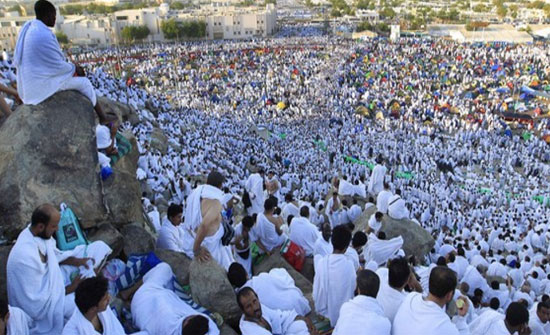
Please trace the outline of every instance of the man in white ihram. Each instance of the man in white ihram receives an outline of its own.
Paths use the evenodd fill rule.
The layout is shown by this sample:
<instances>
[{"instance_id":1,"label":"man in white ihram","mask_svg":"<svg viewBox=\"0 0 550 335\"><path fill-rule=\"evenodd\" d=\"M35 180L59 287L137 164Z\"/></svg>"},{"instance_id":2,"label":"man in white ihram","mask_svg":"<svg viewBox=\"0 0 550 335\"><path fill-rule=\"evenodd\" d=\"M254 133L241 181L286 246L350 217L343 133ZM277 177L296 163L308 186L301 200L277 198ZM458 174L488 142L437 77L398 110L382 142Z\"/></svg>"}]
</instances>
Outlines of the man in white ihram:
<instances>
[{"instance_id":1,"label":"man in white ihram","mask_svg":"<svg viewBox=\"0 0 550 335\"><path fill-rule=\"evenodd\" d=\"M82 279L95 276L95 271L99 271L104 259L110 254L111 250L105 243L97 241L85 247L85 251L93 258L80 258L75 256L83 249L78 248L72 251L61 252L56 247L56 243L52 236L57 231L60 218L60 213L51 204L45 204L38 207L32 214L31 225L22 231L9 255L7 265L7 275L8 297L11 305L20 308L35 322L30 331L31 335L61 334L64 325L64 321L70 318L76 307L74 300L74 292ZM67 275L74 270L79 273L71 282Z\"/></svg>"},{"instance_id":2,"label":"man in white ihram","mask_svg":"<svg viewBox=\"0 0 550 335\"><path fill-rule=\"evenodd\" d=\"M17 87L20 98L26 104L37 105L57 92L67 90L77 90L88 98L92 103L101 123L108 122L97 100L95 90L85 75L84 71L81 67L67 62L55 36L50 29L55 26L56 18L56 8L46 0L38 0L35 4L36 19L28 21L22 28L19 34L14 54L14 60L17 70Z\"/></svg>"},{"instance_id":3,"label":"man in white ihram","mask_svg":"<svg viewBox=\"0 0 550 335\"><path fill-rule=\"evenodd\" d=\"M252 207L249 208L249 215L262 213L265 200L264 189L264 170L260 169L257 173L251 174L248 179L245 187L249 194Z\"/></svg>"}]
</instances>

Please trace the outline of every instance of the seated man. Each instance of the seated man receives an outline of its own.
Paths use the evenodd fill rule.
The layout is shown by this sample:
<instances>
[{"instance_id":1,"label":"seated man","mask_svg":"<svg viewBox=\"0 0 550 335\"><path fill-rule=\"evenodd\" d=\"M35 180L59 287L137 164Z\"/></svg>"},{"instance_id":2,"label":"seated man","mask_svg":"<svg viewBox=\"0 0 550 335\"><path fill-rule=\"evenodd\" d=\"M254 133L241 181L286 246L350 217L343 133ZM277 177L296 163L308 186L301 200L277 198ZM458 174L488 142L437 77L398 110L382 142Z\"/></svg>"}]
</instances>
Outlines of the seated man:
<instances>
[{"instance_id":1,"label":"seated man","mask_svg":"<svg viewBox=\"0 0 550 335\"><path fill-rule=\"evenodd\" d=\"M457 303L458 315L451 320L445 311L445 307L453 298L457 284L457 277L454 271L444 266L437 266L432 269L429 279L429 293L427 297L423 298L421 293L411 293L407 295L396 314L393 322L392 335L461 335L469 334L469 330L464 318L468 311L469 307L467 300L463 297L457 298L462 301L460 308Z\"/></svg>"},{"instance_id":2,"label":"seated man","mask_svg":"<svg viewBox=\"0 0 550 335\"><path fill-rule=\"evenodd\" d=\"M244 287L237 293L237 302L239 306L244 313L240 320L239 326L243 335L269 335L273 334L288 335L308 335L317 333L309 319L304 317L298 316L295 311L291 311L273 310L261 304L258 297L252 288L248 287Z\"/></svg>"},{"instance_id":3,"label":"seated man","mask_svg":"<svg viewBox=\"0 0 550 335\"><path fill-rule=\"evenodd\" d=\"M181 225L183 210L182 206L174 204L172 204L168 207L167 214L167 218L163 222L159 234L157 241L157 248L170 250L178 252L183 252L183 238L184 232Z\"/></svg>"},{"instance_id":4,"label":"seated man","mask_svg":"<svg viewBox=\"0 0 550 335\"><path fill-rule=\"evenodd\" d=\"M290 237L291 241L302 247L305 251L307 256L313 256L316 241L321 235L318 230L316 226L312 224L309 220L309 206L303 206L300 210L300 217L294 217L292 220L289 228L290 232Z\"/></svg>"},{"instance_id":5,"label":"seated man","mask_svg":"<svg viewBox=\"0 0 550 335\"><path fill-rule=\"evenodd\" d=\"M101 124L107 121L105 115L97 101L95 91L89 80L85 76L84 70L79 66L67 62L55 36L50 28L55 26L56 18L56 9L48 0L38 0L34 6L37 19L28 21L21 30L18 37L14 54L14 60L17 70L17 90L22 101L26 104L37 105L57 92L67 90L77 90L88 98L94 107Z\"/></svg>"},{"instance_id":6,"label":"seated man","mask_svg":"<svg viewBox=\"0 0 550 335\"><path fill-rule=\"evenodd\" d=\"M402 199L400 190L396 190L396 194L389 198L388 205L388 214L391 218L399 220L400 219L408 219L410 215L408 208L406 207L406 203L404 199Z\"/></svg>"},{"instance_id":7,"label":"seated man","mask_svg":"<svg viewBox=\"0 0 550 335\"><path fill-rule=\"evenodd\" d=\"M109 335L125 335L125 331L114 313L109 306L110 296L108 292L108 281L101 277L87 278L79 284L75 293L75 301L77 308L68 322L64 327L62 335L94 335L98 334Z\"/></svg>"},{"instance_id":8,"label":"seated man","mask_svg":"<svg viewBox=\"0 0 550 335\"><path fill-rule=\"evenodd\" d=\"M268 198L264 204L264 212L259 214L257 218L257 222L252 231L257 239L256 242L260 250L264 253L271 254L273 250L280 246L285 242L286 238L281 229L283 222L281 217L275 215L276 203L274 199Z\"/></svg>"},{"instance_id":9,"label":"seated man","mask_svg":"<svg viewBox=\"0 0 550 335\"><path fill-rule=\"evenodd\" d=\"M385 315L382 307L376 299L380 285L380 280L377 274L369 270L360 270L357 275L357 296L351 300L343 304L340 313L340 317L334 330L333 335L346 335L350 334L361 335L391 335L391 323Z\"/></svg>"},{"instance_id":10,"label":"seated man","mask_svg":"<svg viewBox=\"0 0 550 335\"><path fill-rule=\"evenodd\" d=\"M33 212L30 226L21 232L8 257L7 268L8 297L11 304L23 310L33 319L34 323L31 334L60 334L64 325L64 321L70 318L75 308L74 297L73 293L82 279L95 276L101 269L103 262L112 250L104 243L99 241L85 246L79 246L71 251L60 252L56 247L56 242L52 237L58 228L60 217L60 212L50 204L45 204L40 206ZM86 254L92 258L82 258Z\"/></svg>"},{"instance_id":11,"label":"seated man","mask_svg":"<svg viewBox=\"0 0 550 335\"><path fill-rule=\"evenodd\" d=\"M235 235L233 241L232 241L235 258L236 261L244 267L249 276L252 276L252 258L250 250L251 243L255 239L252 233L252 229L255 223L255 216L245 216L239 224L235 228Z\"/></svg>"},{"instance_id":12,"label":"seated man","mask_svg":"<svg viewBox=\"0 0 550 335\"><path fill-rule=\"evenodd\" d=\"M219 330L215 323L205 315L198 313L190 306L182 300L173 292L172 287L173 273L169 265L165 263L160 263L143 276L143 284L136 292L131 303L132 318L136 327L143 331L147 331L149 334L176 335L194 334L201 335L219 335Z\"/></svg>"},{"instance_id":13,"label":"seated man","mask_svg":"<svg viewBox=\"0 0 550 335\"><path fill-rule=\"evenodd\" d=\"M15 307L9 306L5 300L0 299L0 335L30 335L30 329L32 326L32 321L26 313L20 309Z\"/></svg>"},{"instance_id":14,"label":"seated man","mask_svg":"<svg viewBox=\"0 0 550 335\"><path fill-rule=\"evenodd\" d=\"M285 269L279 268L273 269L268 273L262 273L249 279L246 271L242 265L238 263L233 263L230 267L228 273L228 277L231 284L238 289L245 287L251 287L258 295L261 301L268 307L272 309L292 310L296 311L299 315L305 316L311 311L308 300L304 296L300 289L295 286L295 282Z\"/></svg>"},{"instance_id":15,"label":"seated man","mask_svg":"<svg viewBox=\"0 0 550 335\"><path fill-rule=\"evenodd\" d=\"M509 305L507 309L505 318L492 323L485 335L504 335L513 334L528 335L532 333L528 326L529 324L529 313L526 307L522 303L514 302Z\"/></svg>"}]
</instances>

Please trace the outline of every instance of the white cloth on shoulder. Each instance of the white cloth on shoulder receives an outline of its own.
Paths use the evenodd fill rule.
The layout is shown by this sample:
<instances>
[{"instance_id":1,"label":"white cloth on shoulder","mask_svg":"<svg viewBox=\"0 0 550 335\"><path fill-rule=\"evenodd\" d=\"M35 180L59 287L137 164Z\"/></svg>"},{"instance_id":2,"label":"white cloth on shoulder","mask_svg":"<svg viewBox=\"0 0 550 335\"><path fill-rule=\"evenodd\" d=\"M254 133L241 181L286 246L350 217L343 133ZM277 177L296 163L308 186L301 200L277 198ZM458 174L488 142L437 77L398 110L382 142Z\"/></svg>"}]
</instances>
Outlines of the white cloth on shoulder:
<instances>
[{"instance_id":1,"label":"white cloth on shoulder","mask_svg":"<svg viewBox=\"0 0 550 335\"><path fill-rule=\"evenodd\" d=\"M365 262L375 261L379 266L385 263L395 255L397 254L402 247L404 242L401 236L396 237L390 240L384 240L378 239L375 235L371 233L368 238L368 241L365 247L364 252Z\"/></svg>"},{"instance_id":2,"label":"white cloth on shoulder","mask_svg":"<svg viewBox=\"0 0 550 335\"><path fill-rule=\"evenodd\" d=\"M64 327L62 335L103 335L96 331L92 323L82 314L78 308L77 308L68 322ZM125 331L121 324L109 306L108 306L106 310L98 314L99 319L103 328L103 334L110 335L125 335Z\"/></svg>"},{"instance_id":3,"label":"white cloth on shoulder","mask_svg":"<svg viewBox=\"0 0 550 335\"><path fill-rule=\"evenodd\" d=\"M33 323L32 319L21 309L16 307L8 306L9 312L9 316L7 324L7 335L29 335L32 327Z\"/></svg>"},{"instance_id":4,"label":"white cloth on shoulder","mask_svg":"<svg viewBox=\"0 0 550 335\"><path fill-rule=\"evenodd\" d=\"M69 285L71 282L71 274L77 271L84 278L91 278L96 276L94 269L99 268L107 257L112 253L112 249L103 241L96 241L86 245L78 245L75 249L67 251L60 251L56 248L57 259L60 263L70 257L83 258L90 258L94 261L88 261L88 269L84 266L77 267L69 265L59 265L63 275L65 286Z\"/></svg>"},{"instance_id":5,"label":"white cloth on shoulder","mask_svg":"<svg viewBox=\"0 0 550 335\"><path fill-rule=\"evenodd\" d=\"M132 317L136 326L142 331L146 331L151 335L157 334L168 335L181 335L182 331L182 323L188 316L195 315L201 315L207 318L209 322L209 330L207 335L219 335L219 331L215 323L207 316L196 311L190 306L178 297L173 291L173 272L169 265L165 263L160 263L143 276L143 285L138 289L133 298L131 304ZM161 311L162 315L158 316Z\"/></svg>"},{"instance_id":6,"label":"white cloth on shoulder","mask_svg":"<svg viewBox=\"0 0 550 335\"><path fill-rule=\"evenodd\" d=\"M358 335L391 335L391 323L385 316L382 308L376 299L363 295L359 295L351 300L343 304L340 313L340 317L334 330L333 335L347 335L351 334Z\"/></svg>"},{"instance_id":7,"label":"white cloth on shoulder","mask_svg":"<svg viewBox=\"0 0 550 335\"><path fill-rule=\"evenodd\" d=\"M476 318L469 324L470 335L485 335L493 323L498 321L504 319L504 315L490 308L488 308Z\"/></svg>"},{"instance_id":8,"label":"white cloth on shoulder","mask_svg":"<svg viewBox=\"0 0 550 335\"><path fill-rule=\"evenodd\" d=\"M35 321L30 332L34 335L60 334L64 324L65 287L62 273L57 259L55 243L54 239L40 240L32 234L28 226L20 234L8 257L7 266L7 282L8 298L11 305L20 308ZM40 252L45 257L45 263L41 259Z\"/></svg>"},{"instance_id":9,"label":"white cloth on shoulder","mask_svg":"<svg viewBox=\"0 0 550 335\"><path fill-rule=\"evenodd\" d=\"M323 257L319 256L314 256L314 265L315 273L313 285L313 298L317 313L330 319L331 326L335 326L338 320L341 306L353 297L356 285L356 273L353 264L345 254L331 254Z\"/></svg>"},{"instance_id":10,"label":"white cloth on shoulder","mask_svg":"<svg viewBox=\"0 0 550 335\"><path fill-rule=\"evenodd\" d=\"M285 311L277 309L271 309L262 304L261 306L262 312L262 317L268 322L271 327L271 332L256 323L245 320L244 315L240 318L239 327L243 335L270 335L274 334L281 335L310 335L309 331L305 322L301 320L295 321L297 314L293 311Z\"/></svg>"},{"instance_id":11,"label":"white cloth on shoulder","mask_svg":"<svg viewBox=\"0 0 550 335\"><path fill-rule=\"evenodd\" d=\"M252 288L256 293L263 304L272 309L293 310L299 315L304 316L308 314L311 310L308 300L304 296L301 290L297 288L293 279L284 268L276 268L266 273L262 273L253 277L244 285Z\"/></svg>"},{"instance_id":12,"label":"white cloth on shoulder","mask_svg":"<svg viewBox=\"0 0 550 335\"><path fill-rule=\"evenodd\" d=\"M353 196L355 192L355 190L354 185L345 180L341 179L339 182L338 194L341 196Z\"/></svg>"},{"instance_id":13,"label":"white cloth on shoulder","mask_svg":"<svg viewBox=\"0 0 550 335\"><path fill-rule=\"evenodd\" d=\"M33 19L24 25L19 34L14 54L14 62L17 68L17 87L19 95L25 104L35 105L40 103L58 91L63 83L73 77L75 70L75 66L65 60L65 57L54 34L44 23L37 19Z\"/></svg>"}]
</instances>

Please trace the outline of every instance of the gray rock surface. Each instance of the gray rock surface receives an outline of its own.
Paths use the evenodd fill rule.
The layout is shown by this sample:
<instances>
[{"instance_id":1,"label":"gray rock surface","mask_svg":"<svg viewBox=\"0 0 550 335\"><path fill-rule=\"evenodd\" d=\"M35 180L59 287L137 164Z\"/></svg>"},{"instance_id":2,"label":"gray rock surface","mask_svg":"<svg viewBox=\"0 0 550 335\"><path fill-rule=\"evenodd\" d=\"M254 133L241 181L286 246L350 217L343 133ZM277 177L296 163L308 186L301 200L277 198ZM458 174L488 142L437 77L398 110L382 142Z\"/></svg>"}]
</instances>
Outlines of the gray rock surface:
<instances>
[{"instance_id":1,"label":"gray rock surface","mask_svg":"<svg viewBox=\"0 0 550 335\"><path fill-rule=\"evenodd\" d=\"M150 136L150 147L157 150L162 154L166 154L166 153L168 149L168 140L163 131L159 128L154 128Z\"/></svg>"},{"instance_id":2,"label":"gray rock surface","mask_svg":"<svg viewBox=\"0 0 550 335\"><path fill-rule=\"evenodd\" d=\"M3 245L5 246L0 246L0 299L3 299L7 301L7 282L6 277L7 279L6 273L7 263L8 257L12 247L11 245Z\"/></svg>"},{"instance_id":3,"label":"gray rock surface","mask_svg":"<svg viewBox=\"0 0 550 335\"><path fill-rule=\"evenodd\" d=\"M0 128L0 225L8 239L14 239L30 220L31 213L38 205L48 202L57 206L62 202L66 202L80 219L83 227L91 227L107 220L107 213L102 200L95 135L96 116L90 101L75 91L65 91L57 94L36 106L22 105L4 123Z\"/></svg>"},{"instance_id":4,"label":"gray rock surface","mask_svg":"<svg viewBox=\"0 0 550 335\"><path fill-rule=\"evenodd\" d=\"M238 333L232 328L228 325L224 323L220 329L220 335L238 335Z\"/></svg>"},{"instance_id":5,"label":"gray rock surface","mask_svg":"<svg viewBox=\"0 0 550 335\"><path fill-rule=\"evenodd\" d=\"M155 246L155 242L153 237L141 224L137 223L134 223L123 226L120 231L123 236L124 243L123 247L123 251L126 256L129 256L133 254L146 253L154 250Z\"/></svg>"},{"instance_id":6,"label":"gray rock surface","mask_svg":"<svg viewBox=\"0 0 550 335\"><path fill-rule=\"evenodd\" d=\"M237 327L241 312L236 301L236 296L233 288L227 278L226 272L223 268L219 266L217 262L211 259L210 261L200 264L197 260L193 260L190 265L190 285L193 299L198 303L211 311L220 313L227 324L233 327Z\"/></svg>"},{"instance_id":7,"label":"gray rock surface","mask_svg":"<svg viewBox=\"0 0 550 335\"><path fill-rule=\"evenodd\" d=\"M123 249L124 243L124 239L121 233L114 227L110 223L105 223L96 228L92 228L88 233L87 237L90 242L98 241L102 241L106 243L113 251L110 256L110 258L114 258L118 256Z\"/></svg>"},{"instance_id":8,"label":"gray rock surface","mask_svg":"<svg viewBox=\"0 0 550 335\"><path fill-rule=\"evenodd\" d=\"M189 268L191 263L191 259L186 256L185 254L169 250L160 249L156 248L155 253L160 260L169 264L179 282L183 285L189 285Z\"/></svg>"},{"instance_id":9,"label":"gray rock surface","mask_svg":"<svg viewBox=\"0 0 550 335\"><path fill-rule=\"evenodd\" d=\"M424 258L430 251L434 245L435 242L429 233L411 220L396 220L384 214L381 231L385 232L388 239L390 239L398 236L402 236L404 241L403 249L408 257L410 255L415 255L418 262L423 262ZM354 223L356 224L355 231L366 229L370 217L376 212L376 207L373 206L362 213L359 219Z\"/></svg>"}]
</instances>

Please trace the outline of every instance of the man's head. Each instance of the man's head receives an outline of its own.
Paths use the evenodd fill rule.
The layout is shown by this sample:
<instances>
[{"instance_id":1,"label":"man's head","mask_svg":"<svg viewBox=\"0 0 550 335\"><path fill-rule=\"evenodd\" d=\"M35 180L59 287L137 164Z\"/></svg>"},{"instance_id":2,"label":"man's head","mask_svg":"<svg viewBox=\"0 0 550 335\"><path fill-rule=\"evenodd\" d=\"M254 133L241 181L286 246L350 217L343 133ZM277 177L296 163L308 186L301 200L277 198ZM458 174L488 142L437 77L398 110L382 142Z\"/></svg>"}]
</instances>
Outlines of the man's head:
<instances>
[{"instance_id":1,"label":"man's head","mask_svg":"<svg viewBox=\"0 0 550 335\"><path fill-rule=\"evenodd\" d=\"M211 172L210 173L207 178L207 184L215 187L221 189L225 179L222 174L215 170Z\"/></svg>"},{"instance_id":2,"label":"man's head","mask_svg":"<svg viewBox=\"0 0 550 335\"><path fill-rule=\"evenodd\" d=\"M445 304L451 301L455 290L457 285L457 277L455 272L447 267L443 266L437 266L432 269L430 274L429 281L429 293L435 297L442 300Z\"/></svg>"},{"instance_id":3,"label":"man's head","mask_svg":"<svg viewBox=\"0 0 550 335\"><path fill-rule=\"evenodd\" d=\"M206 335L209 330L209 322L207 318L201 315L191 315L184 319L182 323L182 335Z\"/></svg>"},{"instance_id":4,"label":"man's head","mask_svg":"<svg viewBox=\"0 0 550 335\"><path fill-rule=\"evenodd\" d=\"M522 304L517 302L512 302L508 307L506 311L505 323L509 327L507 328L513 332L522 333L523 329L528 326L529 318L529 313L526 307Z\"/></svg>"},{"instance_id":5,"label":"man's head","mask_svg":"<svg viewBox=\"0 0 550 335\"><path fill-rule=\"evenodd\" d=\"M352 244L353 248L357 249L361 249L367 242L367 236L365 233L361 231L357 231L353 236L352 240Z\"/></svg>"},{"instance_id":6,"label":"man's head","mask_svg":"<svg viewBox=\"0 0 550 335\"><path fill-rule=\"evenodd\" d=\"M236 262L235 262L230 265L230 266L228 270L228 279L232 286L237 287L235 288L240 288L245 285L248 279L248 276L246 271L242 265Z\"/></svg>"},{"instance_id":7,"label":"man's head","mask_svg":"<svg viewBox=\"0 0 550 335\"><path fill-rule=\"evenodd\" d=\"M93 315L105 311L108 306L110 298L108 291L108 281L102 277L94 277L83 280L78 286L75 292L75 304L83 315L90 313Z\"/></svg>"},{"instance_id":8,"label":"man's head","mask_svg":"<svg viewBox=\"0 0 550 335\"><path fill-rule=\"evenodd\" d=\"M397 290L403 289L407 283L410 276L411 271L407 261L404 257L401 257L391 260L388 266L388 282L391 287Z\"/></svg>"},{"instance_id":9,"label":"man's head","mask_svg":"<svg viewBox=\"0 0 550 335\"><path fill-rule=\"evenodd\" d=\"M249 287L243 287L237 294L237 302L240 308L243 312L246 317L256 319L260 319L262 316L262 312L260 302L257 295L253 289Z\"/></svg>"},{"instance_id":10,"label":"man's head","mask_svg":"<svg viewBox=\"0 0 550 335\"><path fill-rule=\"evenodd\" d=\"M265 212L269 214L273 213L274 210L276 206L276 204L274 200L270 198L269 198L265 200L264 204L264 208Z\"/></svg>"},{"instance_id":11,"label":"man's head","mask_svg":"<svg viewBox=\"0 0 550 335\"><path fill-rule=\"evenodd\" d=\"M43 204L34 210L31 219L31 230L34 235L46 240L51 238L56 231L57 233L60 217L60 213L53 205L49 204Z\"/></svg>"},{"instance_id":12,"label":"man's head","mask_svg":"<svg viewBox=\"0 0 550 335\"><path fill-rule=\"evenodd\" d=\"M302 217L309 218L309 207L307 206L303 206L302 208L301 206L300 212L300 216Z\"/></svg>"},{"instance_id":13,"label":"man's head","mask_svg":"<svg viewBox=\"0 0 550 335\"><path fill-rule=\"evenodd\" d=\"M248 215L244 217L243 216L242 223L243 229L247 231L250 231L250 228L251 230L255 222L253 217Z\"/></svg>"},{"instance_id":14,"label":"man's head","mask_svg":"<svg viewBox=\"0 0 550 335\"><path fill-rule=\"evenodd\" d=\"M546 322L550 321L550 299L547 299L537 304L537 315L542 323L546 323Z\"/></svg>"},{"instance_id":15,"label":"man's head","mask_svg":"<svg viewBox=\"0 0 550 335\"><path fill-rule=\"evenodd\" d=\"M500 306L500 300L496 297L494 297L490 300L489 307L494 310L498 310Z\"/></svg>"},{"instance_id":16,"label":"man's head","mask_svg":"<svg viewBox=\"0 0 550 335\"><path fill-rule=\"evenodd\" d=\"M348 228L344 225L339 225L333 229L331 241L333 246L334 251L345 252L349 246L352 237L351 233Z\"/></svg>"},{"instance_id":17,"label":"man's head","mask_svg":"<svg viewBox=\"0 0 550 335\"><path fill-rule=\"evenodd\" d=\"M328 242L330 239L332 235L332 228L329 222L322 224L322 236L324 240Z\"/></svg>"},{"instance_id":18,"label":"man's head","mask_svg":"<svg viewBox=\"0 0 550 335\"><path fill-rule=\"evenodd\" d=\"M172 204L168 207L167 211L167 215L168 219L174 226L178 226L181 222L182 221L183 209L181 205L173 204Z\"/></svg>"},{"instance_id":19,"label":"man's head","mask_svg":"<svg viewBox=\"0 0 550 335\"><path fill-rule=\"evenodd\" d=\"M359 295L363 295L371 297L376 299L379 290L380 284L380 280L377 274L370 270L362 270L357 273L356 284L357 282L357 291Z\"/></svg>"},{"instance_id":20,"label":"man's head","mask_svg":"<svg viewBox=\"0 0 550 335\"><path fill-rule=\"evenodd\" d=\"M39 0L35 3L34 8L37 19L43 22L46 26L51 27L55 27L56 17L56 10L53 4L46 0Z\"/></svg>"},{"instance_id":21,"label":"man's head","mask_svg":"<svg viewBox=\"0 0 550 335\"><path fill-rule=\"evenodd\" d=\"M382 222L383 214L383 213L378 211L375 214L375 220L380 222L381 220Z\"/></svg>"}]
</instances>

